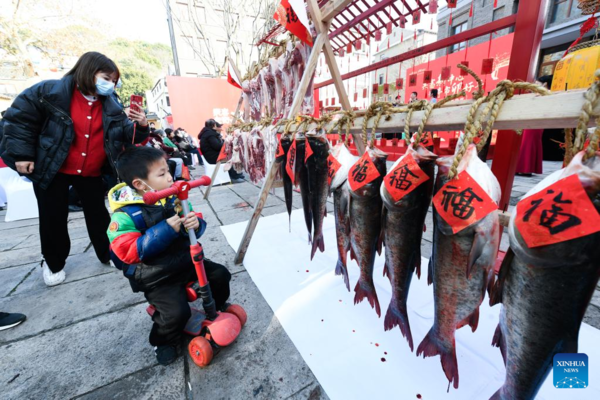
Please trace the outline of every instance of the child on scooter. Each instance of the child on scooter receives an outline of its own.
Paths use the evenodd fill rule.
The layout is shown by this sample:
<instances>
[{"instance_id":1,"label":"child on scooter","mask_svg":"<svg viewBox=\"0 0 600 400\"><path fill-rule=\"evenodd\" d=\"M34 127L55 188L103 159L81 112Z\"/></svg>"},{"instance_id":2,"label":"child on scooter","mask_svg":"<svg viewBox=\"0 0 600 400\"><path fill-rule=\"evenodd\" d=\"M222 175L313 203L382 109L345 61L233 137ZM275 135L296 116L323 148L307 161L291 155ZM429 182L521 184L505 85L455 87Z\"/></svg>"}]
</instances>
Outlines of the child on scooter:
<instances>
[{"instance_id":1,"label":"child on scooter","mask_svg":"<svg viewBox=\"0 0 600 400\"><path fill-rule=\"evenodd\" d=\"M111 256L116 265L129 280L134 292L143 292L147 300L156 310L152 318L154 323L149 336L150 344L155 347L155 352L158 362L164 366L177 360L183 329L191 314L186 292L186 284L198 279L191 257L187 230L194 229L198 238L203 234L207 223L193 212L183 219L179 201L173 196L151 205L144 204L142 197L145 192L170 188L173 180L162 151L149 147L133 147L124 151L117 160L117 172L123 182L111 189L108 196L113 215L107 232L111 245ZM204 259L204 266L217 309L225 310L230 293L229 283L232 276L225 266Z\"/></svg>"}]
</instances>

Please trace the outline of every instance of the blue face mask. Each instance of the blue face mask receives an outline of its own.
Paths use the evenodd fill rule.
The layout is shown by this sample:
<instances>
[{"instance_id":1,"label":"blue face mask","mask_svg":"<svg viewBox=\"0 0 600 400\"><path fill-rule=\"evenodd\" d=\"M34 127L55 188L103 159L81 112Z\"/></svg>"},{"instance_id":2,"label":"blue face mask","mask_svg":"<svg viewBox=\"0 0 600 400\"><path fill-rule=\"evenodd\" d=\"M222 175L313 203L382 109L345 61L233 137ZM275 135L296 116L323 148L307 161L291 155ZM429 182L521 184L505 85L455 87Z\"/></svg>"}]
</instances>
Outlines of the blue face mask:
<instances>
[{"instance_id":1,"label":"blue face mask","mask_svg":"<svg viewBox=\"0 0 600 400\"><path fill-rule=\"evenodd\" d=\"M100 78L97 78L95 83L96 89L97 94L105 96L109 96L113 93L115 88L115 84L113 83Z\"/></svg>"}]
</instances>

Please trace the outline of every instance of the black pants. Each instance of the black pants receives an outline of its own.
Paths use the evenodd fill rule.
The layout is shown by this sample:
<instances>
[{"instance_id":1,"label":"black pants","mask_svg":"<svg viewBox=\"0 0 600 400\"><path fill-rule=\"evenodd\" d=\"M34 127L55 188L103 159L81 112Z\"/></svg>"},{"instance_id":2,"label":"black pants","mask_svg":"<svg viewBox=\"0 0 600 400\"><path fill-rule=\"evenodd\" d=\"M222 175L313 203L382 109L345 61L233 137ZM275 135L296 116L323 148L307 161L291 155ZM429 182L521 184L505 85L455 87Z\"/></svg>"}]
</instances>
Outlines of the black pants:
<instances>
[{"instance_id":1,"label":"black pants","mask_svg":"<svg viewBox=\"0 0 600 400\"><path fill-rule=\"evenodd\" d=\"M64 268L71 246L68 230L68 224L69 186L73 186L82 204L87 230L98 259L104 263L109 262L109 242L106 231L110 222L110 217L105 205L104 188L101 177L83 177L58 173L46 191L34 183L34 191L37 199L39 214L39 225L42 255L51 271L55 273L60 271Z\"/></svg>"},{"instance_id":2,"label":"black pants","mask_svg":"<svg viewBox=\"0 0 600 400\"><path fill-rule=\"evenodd\" d=\"M240 173L236 172L234 168L231 168L228 172L230 179L234 180L235 179L243 179L244 177L243 173Z\"/></svg>"},{"instance_id":3,"label":"black pants","mask_svg":"<svg viewBox=\"0 0 600 400\"><path fill-rule=\"evenodd\" d=\"M190 155L190 158L192 154L195 154L197 157L199 161L199 165L203 165L203 161L201 156L197 148L194 148L187 151Z\"/></svg>"},{"instance_id":4,"label":"black pants","mask_svg":"<svg viewBox=\"0 0 600 400\"><path fill-rule=\"evenodd\" d=\"M149 303L156 308L153 318L154 323L150 333L149 339L151 346L170 345L176 345L180 342L183 330L191 314L185 288L188 283L197 280L195 270L192 266L189 273L153 288L149 290L145 290L144 294ZM205 259L203 263L217 309L221 309L229 297L230 293L229 283L232 276L225 266Z\"/></svg>"}]
</instances>

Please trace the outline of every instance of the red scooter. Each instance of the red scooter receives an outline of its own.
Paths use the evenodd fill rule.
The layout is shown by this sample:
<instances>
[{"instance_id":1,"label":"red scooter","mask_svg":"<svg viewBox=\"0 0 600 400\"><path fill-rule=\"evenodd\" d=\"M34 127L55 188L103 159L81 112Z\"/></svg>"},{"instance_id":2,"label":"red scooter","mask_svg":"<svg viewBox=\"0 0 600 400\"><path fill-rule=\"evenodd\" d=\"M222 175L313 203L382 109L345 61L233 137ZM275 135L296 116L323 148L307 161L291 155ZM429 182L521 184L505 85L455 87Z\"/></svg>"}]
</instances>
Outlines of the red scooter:
<instances>
[{"instance_id":1,"label":"red scooter","mask_svg":"<svg viewBox=\"0 0 600 400\"><path fill-rule=\"evenodd\" d=\"M210 363L213 357L213 350L230 345L239 335L247 319L246 311L239 305L229 305L225 312L217 312L205 271L203 262L204 258L203 250L193 231L188 231L190 243L190 249L198 280L187 285L187 290L188 301L192 302L201 297L204 311L191 308L192 314L185 327L184 332L194 337L188 347L189 354L196 365L204 367ZM144 194L143 199L146 204L151 205L164 198L174 195L180 199L184 214L186 218L190 211L187 199L191 188L210 185L211 180L207 175L193 181L177 181L170 188L155 192L148 192ZM149 314L153 315L155 310L153 306L149 306L147 310Z\"/></svg>"}]
</instances>

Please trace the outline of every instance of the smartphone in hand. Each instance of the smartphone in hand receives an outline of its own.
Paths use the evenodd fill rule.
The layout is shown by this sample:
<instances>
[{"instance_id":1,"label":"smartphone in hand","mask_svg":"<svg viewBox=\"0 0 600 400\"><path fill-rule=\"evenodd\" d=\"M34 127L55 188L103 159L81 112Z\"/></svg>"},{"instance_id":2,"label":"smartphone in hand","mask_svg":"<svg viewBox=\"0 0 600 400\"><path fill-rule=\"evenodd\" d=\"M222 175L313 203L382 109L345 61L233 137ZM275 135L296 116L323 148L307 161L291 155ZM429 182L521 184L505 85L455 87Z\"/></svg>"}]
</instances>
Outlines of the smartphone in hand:
<instances>
[{"instance_id":1,"label":"smartphone in hand","mask_svg":"<svg viewBox=\"0 0 600 400\"><path fill-rule=\"evenodd\" d=\"M138 95L131 95L130 100L130 109L135 111L138 112L142 112L143 108L143 97Z\"/></svg>"}]
</instances>

